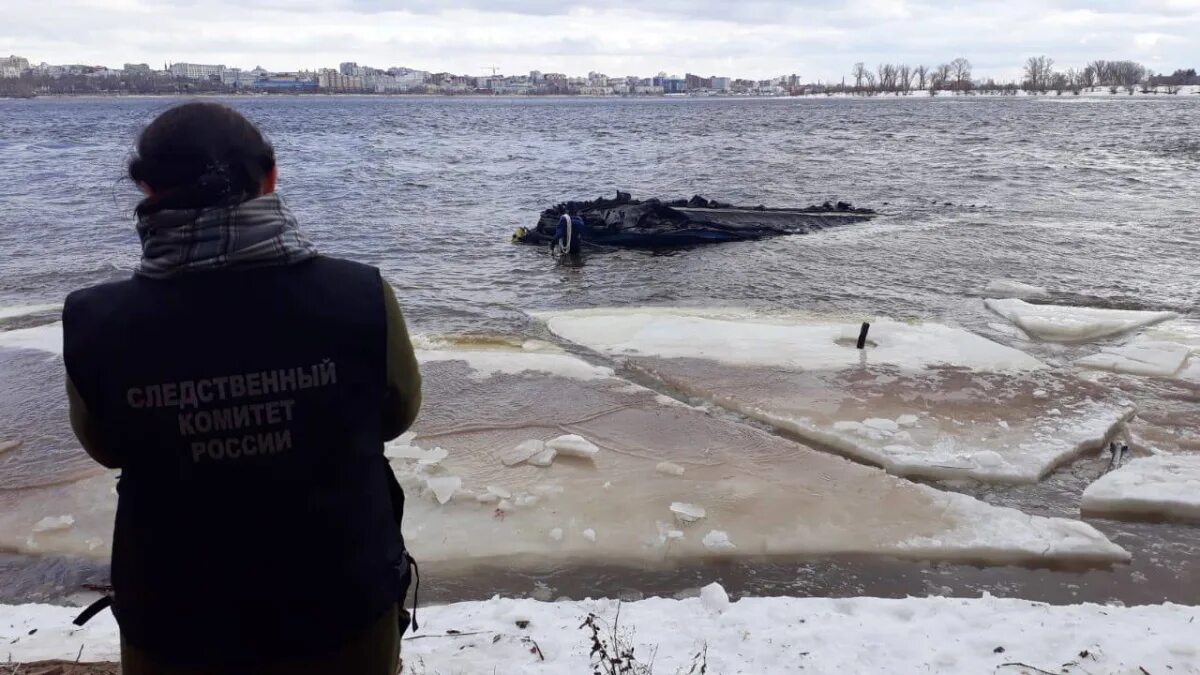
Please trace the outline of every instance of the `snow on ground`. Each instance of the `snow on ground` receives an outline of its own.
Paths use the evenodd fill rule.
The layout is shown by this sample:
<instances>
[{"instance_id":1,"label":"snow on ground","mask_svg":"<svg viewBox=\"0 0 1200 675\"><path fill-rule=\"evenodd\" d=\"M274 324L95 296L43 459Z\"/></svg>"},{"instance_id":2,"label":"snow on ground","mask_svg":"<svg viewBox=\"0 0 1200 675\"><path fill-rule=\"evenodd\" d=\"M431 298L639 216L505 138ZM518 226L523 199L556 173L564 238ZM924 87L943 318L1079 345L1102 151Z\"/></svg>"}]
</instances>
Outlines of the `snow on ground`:
<instances>
[{"instance_id":1,"label":"snow on ground","mask_svg":"<svg viewBox=\"0 0 1200 675\"><path fill-rule=\"evenodd\" d=\"M0 332L0 348L23 349L29 349L61 355L63 347L63 339L62 326L60 322L39 326Z\"/></svg>"},{"instance_id":2,"label":"snow on ground","mask_svg":"<svg viewBox=\"0 0 1200 675\"><path fill-rule=\"evenodd\" d=\"M1032 337L1053 342L1083 342L1119 334L1174 318L1176 314L1172 312L1105 309L1097 308L1055 305L1037 305L1013 298L1003 299L986 299L985 304L989 309L1012 322Z\"/></svg>"},{"instance_id":3,"label":"snow on ground","mask_svg":"<svg viewBox=\"0 0 1200 675\"><path fill-rule=\"evenodd\" d=\"M860 323L798 316L764 315L746 311L703 311L650 308L634 310L583 310L539 314L555 334L614 357L688 395L705 399L851 457L882 466L896 475L1032 483L1066 460L1100 447L1134 411L1132 405L1110 389L1051 371L1031 356L960 329L940 325L876 321L871 326L865 351L854 348Z\"/></svg>"},{"instance_id":4,"label":"snow on ground","mask_svg":"<svg viewBox=\"0 0 1200 675\"><path fill-rule=\"evenodd\" d=\"M1166 519L1200 521L1200 455L1156 455L1132 460L1120 468L1106 474L1089 486L1083 494L1081 509L1085 514L1101 517L1112 517L1132 520L1143 519Z\"/></svg>"},{"instance_id":5,"label":"snow on ground","mask_svg":"<svg viewBox=\"0 0 1200 675\"><path fill-rule=\"evenodd\" d=\"M1016 281L1003 279L996 279L989 282L983 293L1006 298L1029 298L1044 297L1050 294L1045 288L1031 285Z\"/></svg>"},{"instance_id":6,"label":"snow on ground","mask_svg":"<svg viewBox=\"0 0 1200 675\"><path fill-rule=\"evenodd\" d=\"M58 304L43 304L39 305L34 305L7 307L0 307L0 320L37 314L48 312L61 310L62 305Z\"/></svg>"},{"instance_id":7,"label":"snow on ground","mask_svg":"<svg viewBox=\"0 0 1200 675\"><path fill-rule=\"evenodd\" d=\"M407 636L401 648L407 674L485 673L534 674L590 672L592 641L585 620L595 614L601 640L611 647L614 634L642 665L653 662L655 673L689 672L698 654L703 656L707 673L943 673L959 675L1051 672L1125 674L1200 673L1200 644L1195 641L1200 608L1170 604L1127 607L1090 604L1060 606L987 596L980 598L744 598L730 604L723 590L714 583L687 600L656 598L624 603L606 599L548 603L525 599L500 599L420 608L421 631ZM0 640L14 663L51 659L115 662L119 655L118 633L112 615L105 611L79 630L69 623L79 609L46 605L0 606Z\"/></svg>"},{"instance_id":8,"label":"snow on ground","mask_svg":"<svg viewBox=\"0 0 1200 675\"><path fill-rule=\"evenodd\" d=\"M1130 557L1085 522L1037 517L912 482L686 406L662 403L656 393L615 377L585 379L548 372L544 351L499 348L489 355L488 376L476 370L478 350L464 350L460 358L418 353L425 377L425 409L414 432L387 446L387 455L406 491L406 540L420 561L469 567L479 560L504 558L513 566L574 559L644 562L698 556L867 554L1001 564L1058 561L1104 564ZM108 554L115 497L110 474L75 483L0 493L0 549L71 553L101 558ZM558 371L575 374L587 371L582 360ZM547 449L555 452L545 462L533 462ZM666 461L684 472L657 470ZM56 526L46 530L47 516Z\"/></svg>"}]
</instances>

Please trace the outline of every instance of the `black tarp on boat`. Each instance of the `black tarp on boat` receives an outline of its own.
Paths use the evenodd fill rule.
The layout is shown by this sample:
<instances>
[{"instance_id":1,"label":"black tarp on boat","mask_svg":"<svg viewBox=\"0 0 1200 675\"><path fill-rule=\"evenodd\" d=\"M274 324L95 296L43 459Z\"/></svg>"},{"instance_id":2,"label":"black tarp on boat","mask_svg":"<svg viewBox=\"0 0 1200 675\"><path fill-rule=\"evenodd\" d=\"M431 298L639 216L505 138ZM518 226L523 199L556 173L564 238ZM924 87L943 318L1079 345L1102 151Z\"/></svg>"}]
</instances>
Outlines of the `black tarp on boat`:
<instances>
[{"instance_id":1,"label":"black tarp on boat","mask_svg":"<svg viewBox=\"0 0 1200 675\"><path fill-rule=\"evenodd\" d=\"M874 210L857 208L843 202L793 209L734 206L696 196L691 199L665 202L656 199L634 200L629 194L618 192L615 199L602 198L592 201L566 202L544 211L534 229L520 228L512 239L518 243L548 244L553 240L560 216L568 213L578 216L585 222L581 232L584 245L637 248L670 248L722 242L755 240L768 237L804 233L844 224L868 220L875 216Z\"/></svg>"}]
</instances>

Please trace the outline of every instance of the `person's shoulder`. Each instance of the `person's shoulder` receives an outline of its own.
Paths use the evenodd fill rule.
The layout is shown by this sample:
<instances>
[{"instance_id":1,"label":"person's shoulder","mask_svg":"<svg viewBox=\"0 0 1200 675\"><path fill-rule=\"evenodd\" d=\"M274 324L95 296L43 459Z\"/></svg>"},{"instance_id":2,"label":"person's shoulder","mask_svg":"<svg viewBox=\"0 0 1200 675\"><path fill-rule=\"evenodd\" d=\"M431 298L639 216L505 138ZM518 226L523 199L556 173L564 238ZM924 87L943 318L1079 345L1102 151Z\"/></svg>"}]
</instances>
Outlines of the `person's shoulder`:
<instances>
[{"instance_id":1,"label":"person's shoulder","mask_svg":"<svg viewBox=\"0 0 1200 675\"><path fill-rule=\"evenodd\" d=\"M79 289L69 293L64 302L64 316L82 311L90 307L95 307L99 305L110 305L118 298L129 292L134 283L134 278L129 278L97 284Z\"/></svg>"},{"instance_id":2,"label":"person's shoulder","mask_svg":"<svg viewBox=\"0 0 1200 675\"><path fill-rule=\"evenodd\" d=\"M332 270L377 277L381 274L378 268L367 264L342 258L335 257L322 254L315 257L307 261L317 267Z\"/></svg>"}]
</instances>

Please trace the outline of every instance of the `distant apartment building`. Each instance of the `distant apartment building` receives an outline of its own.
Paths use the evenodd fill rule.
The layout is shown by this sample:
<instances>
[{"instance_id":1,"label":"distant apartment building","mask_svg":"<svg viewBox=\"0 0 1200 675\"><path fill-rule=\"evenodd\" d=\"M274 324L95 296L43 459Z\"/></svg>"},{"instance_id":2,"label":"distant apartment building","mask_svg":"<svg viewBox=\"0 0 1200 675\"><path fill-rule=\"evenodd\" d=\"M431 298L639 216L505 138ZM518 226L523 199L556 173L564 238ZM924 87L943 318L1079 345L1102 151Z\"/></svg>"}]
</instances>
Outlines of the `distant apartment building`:
<instances>
[{"instance_id":1,"label":"distant apartment building","mask_svg":"<svg viewBox=\"0 0 1200 675\"><path fill-rule=\"evenodd\" d=\"M727 77L714 77L710 79L712 83L710 88L716 91L727 92L731 90L731 79Z\"/></svg>"},{"instance_id":2,"label":"distant apartment building","mask_svg":"<svg viewBox=\"0 0 1200 675\"><path fill-rule=\"evenodd\" d=\"M144 63L137 64L131 63L125 63L122 68L122 71L128 76L138 75L139 76L149 76L153 72L149 65Z\"/></svg>"},{"instance_id":3,"label":"distant apartment building","mask_svg":"<svg viewBox=\"0 0 1200 675\"><path fill-rule=\"evenodd\" d=\"M357 93L366 91L366 84L364 78L360 76L348 75L340 70L324 69L317 74L317 88L323 91L334 92L353 92ZM342 64L343 66L352 65L357 68L356 64Z\"/></svg>"},{"instance_id":4,"label":"distant apartment building","mask_svg":"<svg viewBox=\"0 0 1200 675\"><path fill-rule=\"evenodd\" d=\"M705 78L689 73L685 77L685 89L688 91L711 90L713 87L713 77Z\"/></svg>"},{"instance_id":5,"label":"distant apartment building","mask_svg":"<svg viewBox=\"0 0 1200 675\"><path fill-rule=\"evenodd\" d=\"M319 87L319 77L315 77L309 72L283 72L266 74L256 79L253 84L254 88L259 90L292 93L315 92Z\"/></svg>"},{"instance_id":6,"label":"distant apartment building","mask_svg":"<svg viewBox=\"0 0 1200 675\"><path fill-rule=\"evenodd\" d=\"M29 61L25 58L12 55L8 57L0 58L0 77L5 78L17 78L24 72L30 69Z\"/></svg>"},{"instance_id":7,"label":"distant apartment building","mask_svg":"<svg viewBox=\"0 0 1200 675\"><path fill-rule=\"evenodd\" d=\"M223 73L226 69L224 65L211 65L187 63L174 63L169 66L168 70L172 76L182 79L195 80L220 80Z\"/></svg>"},{"instance_id":8,"label":"distant apartment building","mask_svg":"<svg viewBox=\"0 0 1200 675\"><path fill-rule=\"evenodd\" d=\"M222 84L237 88L252 88L258 80L268 77L269 72L259 66L254 69L247 71L238 68L228 68L223 71L220 77Z\"/></svg>"}]
</instances>

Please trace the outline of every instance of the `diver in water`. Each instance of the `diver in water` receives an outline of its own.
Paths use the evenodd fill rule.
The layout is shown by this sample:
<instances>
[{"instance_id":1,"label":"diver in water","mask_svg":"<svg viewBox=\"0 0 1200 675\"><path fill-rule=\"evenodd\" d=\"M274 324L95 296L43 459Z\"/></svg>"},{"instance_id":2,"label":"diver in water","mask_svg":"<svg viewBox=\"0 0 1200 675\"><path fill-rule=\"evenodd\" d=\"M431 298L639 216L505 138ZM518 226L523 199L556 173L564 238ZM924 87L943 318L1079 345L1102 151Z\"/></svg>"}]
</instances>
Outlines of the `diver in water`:
<instances>
[{"instance_id":1,"label":"diver in water","mask_svg":"<svg viewBox=\"0 0 1200 675\"><path fill-rule=\"evenodd\" d=\"M585 221L576 213L564 213L559 219L551 246L551 254L560 260L567 257L574 260L581 259L581 253L583 232L586 227Z\"/></svg>"},{"instance_id":2,"label":"diver in water","mask_svg":"<svg viewBox=\"0 0 1200 675\"><path fill-rule=\"evenodd\" d=\"M275 151L254 125L226 105L196 102L172 107L143 130L127 170L146 196L135 209L143 257L131 278L73 292L62 311L71 423L86 451L104 466L121 469L111 568L114 593L79 616L80 624L110 601L121 632L121 672L125 675L307 674L392 675L399 670L400 639L410 620L402 603L415 573L399 528L403 496L382 450L413 423L422 400L418 366L394 292L374 267L320 255L276 192Z\"/></svg>"}]
</instances>

